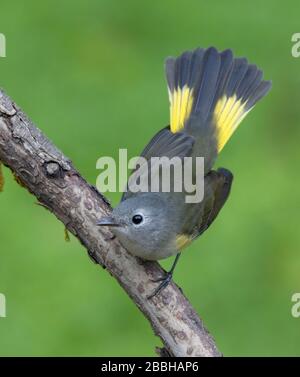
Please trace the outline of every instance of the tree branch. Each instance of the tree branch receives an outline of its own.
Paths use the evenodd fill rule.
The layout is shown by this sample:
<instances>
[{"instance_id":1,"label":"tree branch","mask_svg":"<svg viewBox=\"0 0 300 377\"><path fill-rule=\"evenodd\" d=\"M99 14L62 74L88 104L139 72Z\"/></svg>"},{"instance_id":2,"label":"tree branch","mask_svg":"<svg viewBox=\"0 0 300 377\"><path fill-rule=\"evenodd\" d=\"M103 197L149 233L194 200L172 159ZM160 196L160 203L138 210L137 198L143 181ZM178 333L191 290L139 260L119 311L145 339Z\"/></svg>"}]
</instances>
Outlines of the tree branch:
<instances>
[{"instance_id":1,"label":"tree branch","mask_svg":"<svg viewBox=\"0 0 300 377\"><path fill-rule=\"evenodd\" d=\"M115 277L122 287L149 321L156 335L160 337L165 348L158 352L163 355L178 356L221 356L213 340L204 327L202 322L186 298L175 284L171 283L162 293L150 300L146 297L157 285L150 280L160 277L164 272L157 262L145 262L129 254L113 236L109 229L100 228L96 226L96 220L112 211L108 202L94 187L87 183L75 169L69 159L62 154L32 123L27 117L11 100L4 92L0 90L0 160L11 169L19 182L37 197L38 201L54 213L57 218L63 222L69 231L75 235L86 248L91 258L97 263L106 268L111 275Z\"/></svg>"}]
</instances>

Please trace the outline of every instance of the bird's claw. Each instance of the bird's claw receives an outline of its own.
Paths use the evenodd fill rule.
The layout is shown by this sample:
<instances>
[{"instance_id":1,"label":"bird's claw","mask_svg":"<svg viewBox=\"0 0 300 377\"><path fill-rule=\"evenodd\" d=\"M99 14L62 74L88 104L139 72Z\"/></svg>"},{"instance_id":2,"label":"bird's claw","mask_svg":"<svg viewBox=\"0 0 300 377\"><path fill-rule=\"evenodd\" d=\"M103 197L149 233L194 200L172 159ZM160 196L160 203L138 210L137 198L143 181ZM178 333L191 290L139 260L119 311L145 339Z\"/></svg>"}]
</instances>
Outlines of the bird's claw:
<instances>
[{"instance_id":1,"label":"bird's claw","mask_svg":"<svg viewBox=\"0 0 300 377\"><path fill-rule=\"evenodd\" d=\"M164 289L168 286L172 279L172 275L174 275L170 272L168 272L165 276L160 278L151 280L153 282L161 282L157 288L146 298L150 299L154 297Z\"/></svg>"},{"instance_id":2,"label":"bird's claw","mask_svg":"<svg viewBox=\"0 0 300 377\"><path fill-rule=\"evenodd\" d=\"M167 277L165 274L164 276L156 279L150 279L151 282L155 283L163 281L167 279Z\"/></svg>"}]
</instances>

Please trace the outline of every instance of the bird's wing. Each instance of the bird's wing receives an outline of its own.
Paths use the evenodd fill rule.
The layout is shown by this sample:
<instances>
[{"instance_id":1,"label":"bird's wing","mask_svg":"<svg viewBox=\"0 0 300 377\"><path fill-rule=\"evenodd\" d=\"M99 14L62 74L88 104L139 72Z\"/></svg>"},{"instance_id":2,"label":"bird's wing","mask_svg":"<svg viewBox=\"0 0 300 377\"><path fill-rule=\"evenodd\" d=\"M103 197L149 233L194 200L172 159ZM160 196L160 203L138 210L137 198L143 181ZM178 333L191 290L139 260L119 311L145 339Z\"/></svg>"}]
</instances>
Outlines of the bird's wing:
<instances>
[{"instance_id":1,"label":"bird's wing","mask_svg":"<svg viewBox=\"0 0 300 377\"><path fill-rule=\"evenodd\" d=\"M151 184L150 175L154 176L157 174L161 174L159 168L159 163L151 165L151 158L156 157L166 157L171 160L174 157L183 158L190 155L194 144L194 139L192 136L179 132L175 134L170 131L169 126L160 131L155 135L144 149L140 156L140 160L138 162L138 168L133 171L129 179L127 186L127 191L123 192L122 201L127 199L137 193L134 193L128 189L128 185L131 179L131 182L136 179L137 174L139 174L140 179L147 179L149 191L150 191L150 182ZM141 173L145 168L145 173L143 176Z\"/></svg>"},{"instance_id":2,"label":"bird's wing","mask_svg":"<svg viewBox=\"0 0 300 377\"><path fill-rule=\"evenodd\" d=\"M212 194L213 199L212 202L212 206L205 211L205 215L202 219L201 224L198 231L200 235L209 227L216 218L222 208L227 200L229 196L233 179L233 175L230 171L226 169L220 168L217 172L213 171L211 176Z\"/></svg>"},{"instance_id":3,"label":"bird's wing","mask_svg":"<svg viewBox=\"0 0 300 377\"><path fill-rule=\"evenodd\" d=\"M212 223L216 218L218 214L227 200L229 195L233 179L233 175L229 170L223 169L218 169L218 171L211 171L205 178L205 183L204 198L202 202L197 205L195 204L186 204L185 209L185 220L177 237L179 249L180 249L189 244L194 239L200 236Z\"/></svg>"},{"instance_id":4,"label":"bird's wing","mask_svg":"<svg viewBox=\"0 0 300 377\"><path fill-rule=\"evenodd\" d=\"M187 156L191 151L194 143L194 139L193 137L181 132L175 134L170 131L170 127L168 126L159 131L150 141L141 153L141 157L145 157L148 161L151 157L160 157L165 156L169 158L172 158L176 156L181 157L181 158Z\"/></svg>"}]
</instances>

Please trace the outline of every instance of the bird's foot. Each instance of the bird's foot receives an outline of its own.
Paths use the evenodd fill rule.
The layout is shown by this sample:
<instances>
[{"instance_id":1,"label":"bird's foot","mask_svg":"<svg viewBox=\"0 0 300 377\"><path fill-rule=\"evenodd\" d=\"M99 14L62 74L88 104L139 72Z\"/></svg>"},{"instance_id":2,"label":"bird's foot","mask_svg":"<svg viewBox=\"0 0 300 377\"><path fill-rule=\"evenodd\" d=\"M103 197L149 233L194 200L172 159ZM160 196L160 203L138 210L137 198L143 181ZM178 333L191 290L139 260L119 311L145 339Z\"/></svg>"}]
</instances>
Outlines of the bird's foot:
<instances>
[{"instance_id":1,"label":"bird's foot","mask_svg":"<svg viewBox=\"0 0 300 377\"><path fill-rule=\"evenodd\" d=\"M166 275L160 278L153 280L150 281L155 282L161 282L158 286L153 292L153 293L146 297L149 299L153 298L154 297L158 294L164 289L168 286L172 279L173 273L173 272L169 271L171 272L167 272Z\"/></svg>"}]
</instances>

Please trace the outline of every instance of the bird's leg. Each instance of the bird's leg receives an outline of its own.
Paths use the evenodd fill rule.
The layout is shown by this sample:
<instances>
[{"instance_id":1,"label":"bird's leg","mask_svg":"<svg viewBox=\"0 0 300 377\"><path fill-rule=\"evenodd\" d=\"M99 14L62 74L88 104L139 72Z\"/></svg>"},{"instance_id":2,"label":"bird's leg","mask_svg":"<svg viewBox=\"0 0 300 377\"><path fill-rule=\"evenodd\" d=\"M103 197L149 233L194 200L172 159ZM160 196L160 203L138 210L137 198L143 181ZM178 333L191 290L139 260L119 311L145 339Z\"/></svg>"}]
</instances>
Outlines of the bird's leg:
<instances>
[{"instance_id":1,"label":"bird's leg","mask_svg":"<svg viewBox=\"0 0 300 377\"><path fill-rule=\"evenodd\" d=\"M161 282L158 287L154 290L155 291L146 298L150 299L153 298L155 296L165 288L166 288L171 281L172 279L173 273L174 271L180 256L180 253L178 253L175 258L175 259L171 268L164 277L159 278L151 281L154 282Z\"/></svg>"}]
</instances>

